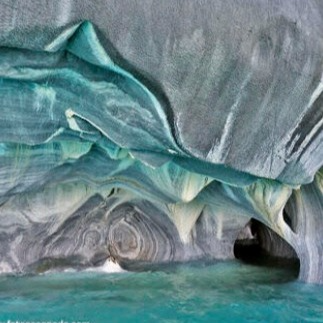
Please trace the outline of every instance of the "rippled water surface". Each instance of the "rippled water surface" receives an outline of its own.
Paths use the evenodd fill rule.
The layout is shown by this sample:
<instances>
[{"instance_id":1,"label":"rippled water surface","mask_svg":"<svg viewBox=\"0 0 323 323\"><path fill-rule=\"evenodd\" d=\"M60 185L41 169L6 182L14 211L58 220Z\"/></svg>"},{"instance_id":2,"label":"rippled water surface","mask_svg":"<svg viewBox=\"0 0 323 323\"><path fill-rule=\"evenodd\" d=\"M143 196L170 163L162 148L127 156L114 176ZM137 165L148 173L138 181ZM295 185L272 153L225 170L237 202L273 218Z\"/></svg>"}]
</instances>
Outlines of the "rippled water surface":
<instances>
[{"instance_id":1,"label":"rippled water surface","mask_svg":"<svg viewBox=\"0 0 323 323\"><path fill-rule=\"evenodd\" d=\"M182 265L159 271L109 274L89 272L59 273L36 276L14 277L0 277L0 322L9 320L30 321L55 321L64 320L68 322L77 321L100 322L259 322L323 322L323 287L303 284L291 281L293 274L289 270L259 267L246 265L236 262L226 262L211 265L203 264Z\"/></svg>"}]
</instances>

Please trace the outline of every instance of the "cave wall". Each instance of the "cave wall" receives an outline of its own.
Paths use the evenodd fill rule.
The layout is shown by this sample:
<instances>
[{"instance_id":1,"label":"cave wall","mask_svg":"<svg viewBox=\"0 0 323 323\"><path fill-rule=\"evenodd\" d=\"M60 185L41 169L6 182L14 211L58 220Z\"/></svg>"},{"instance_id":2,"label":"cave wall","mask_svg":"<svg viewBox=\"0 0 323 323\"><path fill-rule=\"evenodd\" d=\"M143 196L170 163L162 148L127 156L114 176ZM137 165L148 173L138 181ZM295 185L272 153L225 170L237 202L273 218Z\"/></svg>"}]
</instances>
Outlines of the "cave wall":
<instances>
[{"instance_id":1,"label":"cave wall","mask_svg":"<svg viewBox=\"0 0 323 323\"><path fill-rule=\"evenodd\" d=\"M0 210L1 272L22 272L50 266L95 266L111 255L128 267L140 262L158 263L199 259L229 259L233 257L233 244L239 232L252 217L261 221L293 246L301 261L301 280L322 283L321 247L322 183L320 169L323 161L322 50L322 21L323 8L319 1L270 1L191 1L185 5L180 1L97 1L93 2L75 1L4 1L0 4L2 20L0 42ZM290 218L286 223L285 206Z\"/></svg>"}]
</instances>

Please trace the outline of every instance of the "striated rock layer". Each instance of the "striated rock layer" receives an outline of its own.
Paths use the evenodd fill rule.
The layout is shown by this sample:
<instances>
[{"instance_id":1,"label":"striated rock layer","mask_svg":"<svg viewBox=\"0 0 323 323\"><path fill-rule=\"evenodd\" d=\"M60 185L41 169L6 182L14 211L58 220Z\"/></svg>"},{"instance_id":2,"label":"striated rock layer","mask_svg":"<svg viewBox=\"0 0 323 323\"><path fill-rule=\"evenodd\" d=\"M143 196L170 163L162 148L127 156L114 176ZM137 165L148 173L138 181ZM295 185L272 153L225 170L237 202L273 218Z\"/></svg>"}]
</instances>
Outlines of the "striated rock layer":
<instances>
[{"instance_id":1,"label":"striated rock layer","mask_svg":"<svg viewBox=\"0 0 323 323\"><path fill-rule=\"evenodd\" d=\"M236 239L252 218L263 223L291 245L300 259L300 280L323 283L322 245L323 193L323 116L322 94L323 36L322 22L323 6L317 1L310 1L305 9L301 1L273 2L251 1L220 1L190 2L185 6L179 1L161 1L144 0L134 7L132 0L118 1L94 1L93 8L83 2L61 1L40 8L36 2L23 1L30 8L48 9L47 16L55 18L49 24L29 10L24 21L12 20L0 28L0 242L0 273L42 271L55 267L79 267L100 266L110 255L129 270L147 265L199 259L233 259L233 247ZM4 17L22 17L21 2L14 3L3 1ZM271 238L269 233L265 239L269 250L280 250L270 246ZM88 21L79 22L85 18L93 20L99 28Z\"/></svg>"}]
</instances>

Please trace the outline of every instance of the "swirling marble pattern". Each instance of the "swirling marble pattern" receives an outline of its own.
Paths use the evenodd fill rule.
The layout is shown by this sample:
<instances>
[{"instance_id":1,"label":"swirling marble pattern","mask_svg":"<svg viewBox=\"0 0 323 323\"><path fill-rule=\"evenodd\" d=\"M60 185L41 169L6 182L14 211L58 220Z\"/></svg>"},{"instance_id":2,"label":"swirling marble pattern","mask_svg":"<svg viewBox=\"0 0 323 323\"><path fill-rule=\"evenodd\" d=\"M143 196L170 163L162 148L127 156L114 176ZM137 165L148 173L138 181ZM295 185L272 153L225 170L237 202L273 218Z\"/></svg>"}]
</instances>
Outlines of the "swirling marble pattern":
<instances>
[{"instance_id":1,"label":"swirling marble pattern","mask_svg":"<svg viewBox=\"0 0 323 323\"><path fill-rule=\"evenodd\" d=\"M154 208L151 204L144 207L145 213L139 209L137 205L131 204L125 204L118 207L109 214L109 222L108 247L112 256L117 259L124 260L134 260L158 262L173 261L175 257L176 245L179 245L179 238L176 229L165 215L159 214L159 210ZM154 216L150 213L158 213Z\"/></svg>"}]
</instances>

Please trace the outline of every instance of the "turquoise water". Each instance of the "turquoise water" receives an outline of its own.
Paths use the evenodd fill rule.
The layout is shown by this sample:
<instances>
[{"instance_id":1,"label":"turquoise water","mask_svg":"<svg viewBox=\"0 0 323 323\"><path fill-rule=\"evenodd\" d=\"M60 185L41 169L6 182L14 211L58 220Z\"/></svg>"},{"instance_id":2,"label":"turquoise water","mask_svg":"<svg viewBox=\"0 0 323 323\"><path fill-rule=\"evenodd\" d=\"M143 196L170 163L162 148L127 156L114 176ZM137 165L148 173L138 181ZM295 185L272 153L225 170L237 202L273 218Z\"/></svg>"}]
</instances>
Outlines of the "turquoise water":
<instances>
[{"instance_id":1,"label":"turquoise water","mask_svg":"<svg viewBox=\"0 0 323 323\"><path fill-rule=\"evenodd\" d=\"M70 323L74 321L101 322L265 322L323 322L323 287L303 284L291 281L293 274L289 270L259 267L242 264L238 262L225 262L211 265L201 264L180 265L160 271L110 274L87 272L56 273L36 276L12 277L0 277L0 322L10 320L29 321L54 321L64 320Z\"/></svg>"}]
</instances>

